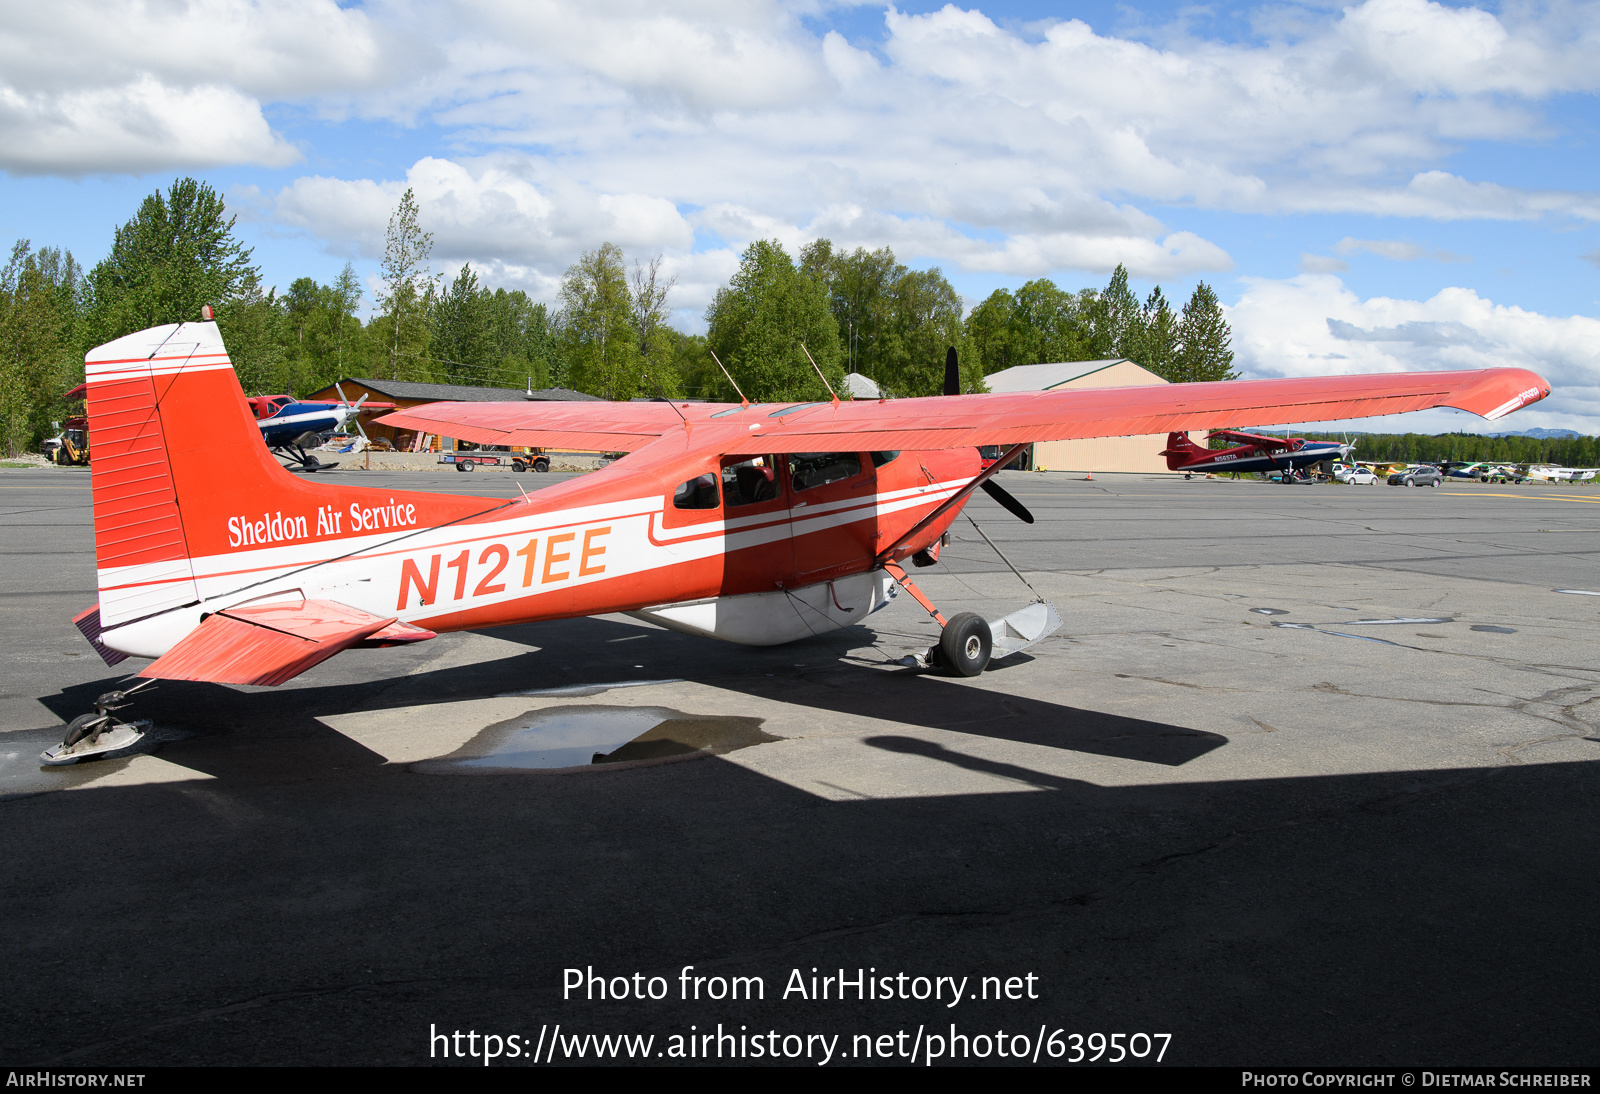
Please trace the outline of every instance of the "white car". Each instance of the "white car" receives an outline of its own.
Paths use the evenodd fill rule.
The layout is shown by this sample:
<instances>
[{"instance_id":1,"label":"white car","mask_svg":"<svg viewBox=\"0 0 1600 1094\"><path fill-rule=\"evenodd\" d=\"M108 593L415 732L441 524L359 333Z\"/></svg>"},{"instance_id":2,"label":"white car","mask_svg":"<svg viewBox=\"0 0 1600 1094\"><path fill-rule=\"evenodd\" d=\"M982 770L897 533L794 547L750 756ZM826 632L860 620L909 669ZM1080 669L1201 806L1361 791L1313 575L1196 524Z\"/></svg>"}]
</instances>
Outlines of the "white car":
<instances>
[{"instance_id":1,"label":"white car","mask_svg":"<svg viewBox=\"0 0 1600 1094\"><path fill-rule=\"evenodd\" d=\"M1375 484L1378 480L1376 474L1365 468L1355 467L1336 470L1335 479L1341 483L1366 485Z\"/></svg>"}]
</instances>

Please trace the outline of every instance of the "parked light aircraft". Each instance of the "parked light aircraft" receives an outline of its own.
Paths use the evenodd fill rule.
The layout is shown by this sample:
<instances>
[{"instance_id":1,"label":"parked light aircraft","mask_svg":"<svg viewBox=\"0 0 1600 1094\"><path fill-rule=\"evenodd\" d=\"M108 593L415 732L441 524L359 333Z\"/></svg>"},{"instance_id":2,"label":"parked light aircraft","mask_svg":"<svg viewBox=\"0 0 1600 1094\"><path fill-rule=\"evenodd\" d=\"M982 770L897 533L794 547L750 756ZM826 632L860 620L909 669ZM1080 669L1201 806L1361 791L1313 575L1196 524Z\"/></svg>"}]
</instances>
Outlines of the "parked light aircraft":
<instances>
[{"instance_id":1,"label":"parked light aircraft","mask_svg":"<svg viewBox=\"0 0 1600 1094\"><path fill-rule=\"evenodd\" d=\"M941 537L975 490L987 486L1019 516L1027 511L989 479L1029 442L1201 428L1223 416L1328 420L1449 406L1499 418L1550 393L1545 380L1523 369L1372 375L793 404L554 403L433 404L388 415L385 423L488 443L629 452L605 469L508 501L310 480L290 473L265 450L214 322L153 327L99 347L87 355L88 411L97 444L92 474L98 601L74 620L109 665L131 656L151 658L139 678L255 684L281 684L344 649L429 640L438 633L623 611L678 631L755 645L782 643L862 622L901 586L943 627L928 662L964 676L981 672L997 645L1005 652L1044 632L1053 613L1042 603L1018 636L1000 635L975 612L947 619L907 575L904 562L934 563ZM125 692L112 692L43 760L66 763L110 748ZM981 470L980 444L1008 445L1006 457ZM945 390L958 390L952 351Z\"/></svg>"},{"instance_id":2,"label":"parked light aircraft","mask_svg":"<svg viewBox=\"0 0 1600 1094\"><path fill-rule=\"evenodd\" d=\"M339 388L340 402L301 402L288 395L251 397L247 400L263 439L271 450L292 454L296 470L315 471L336 465L323 464L306 450L320 444L321 434L342 431L352 424L360 431L359 416L362 410L394 409L395 403L368 403L365 393L353 404L343 398L343 391Z\"/></svg>"},{"instance_id":3,"label":"parked light aircraft","mask_svg":"<svg viewBox=\"0 0 1600 1094\"><path fill-rule=\"evenodd\" d=\"M1196 445L1183 431L1169 433L1166 449L1160 454L1166 457L1168 469L1188 474L1222 472L1286 472L1284 481L1291 481L1295 470L1326 461L1346 458L1354 446L1333 442L1324 442L1228 430L1217 430L1208 434L1208 439L1220 438L1235 442L1237 446L1222 450L1209 450Z\"/></svg>"}]
</instances>

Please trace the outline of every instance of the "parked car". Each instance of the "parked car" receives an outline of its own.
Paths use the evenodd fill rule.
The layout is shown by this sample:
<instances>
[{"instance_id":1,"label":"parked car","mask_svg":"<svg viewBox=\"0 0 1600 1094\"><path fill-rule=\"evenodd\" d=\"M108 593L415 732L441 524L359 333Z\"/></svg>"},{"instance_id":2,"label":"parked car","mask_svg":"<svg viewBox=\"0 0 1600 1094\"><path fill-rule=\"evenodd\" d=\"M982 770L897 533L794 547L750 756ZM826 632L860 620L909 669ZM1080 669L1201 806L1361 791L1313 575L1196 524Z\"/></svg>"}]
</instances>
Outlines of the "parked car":
<instances>
[{"instance_id":1,"label":"parked car","mask_svg":"<svg viewBox=\"0 0 1600 1094\"><path fill-rule=\"evenodd\" d=\"M1336 470L1334 476L1337 481L1347 484L1358 484L1365 485L1377 483L1378 477L1370 469L1359 467L1346 467Z\"/></svg>"},{"instance_id":2,"label":"parked car","mask_svg":"<svg viewBox=\"0 0 1600 1094\"><path fill-rule=\"evenodd\" d=\"M1421 466L1404 469L1391 474L1387 481L1389 485L1417 486L1427 486L1438 487L1444 477L1437 467L1429 466Z\"/></svg>"}]
</instances>

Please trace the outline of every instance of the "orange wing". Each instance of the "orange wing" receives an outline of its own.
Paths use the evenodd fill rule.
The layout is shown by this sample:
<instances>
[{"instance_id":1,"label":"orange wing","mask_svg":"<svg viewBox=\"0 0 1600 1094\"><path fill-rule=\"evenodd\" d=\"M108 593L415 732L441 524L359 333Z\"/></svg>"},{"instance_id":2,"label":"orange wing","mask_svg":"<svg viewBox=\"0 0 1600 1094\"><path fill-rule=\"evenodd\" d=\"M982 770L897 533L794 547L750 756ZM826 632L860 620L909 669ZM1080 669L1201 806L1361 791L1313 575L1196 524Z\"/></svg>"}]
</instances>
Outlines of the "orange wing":
<instances>
[{"instance_id":1,"label":"orange wing","mask_svg":"<svg viewBox=\"0 0 1600 1094\"><path fill-rule=\"evenodd\" d=\"M583 402L433 403L403 410L375 420L376 424L458 438L478 444L560 448L579 451L631 451L682 425L683 420L670 404L659 402ZM704 417L708 404L690 404Z\"/></svg>"},{"instance_id":2,"label":"orange wing","mask_svg":"<svg viewBox=\"0 0 1600 1094\"><path fill-rule=\"evenodd\" d=\"M1549 385L1535 373L1515 367L1483 370L1362 375L843 402L739 407L725 404L605 403L432 404L380 418L384 424L423 429L480 443L627 451L689 424L691 437L730 452L788 452L854 450L918 450L1172 432L1215 427L1219 421L1306 422L1383 415L1439 407L1463 409L1493 420L1549 395Z\"/></svg>"}]
</instances>

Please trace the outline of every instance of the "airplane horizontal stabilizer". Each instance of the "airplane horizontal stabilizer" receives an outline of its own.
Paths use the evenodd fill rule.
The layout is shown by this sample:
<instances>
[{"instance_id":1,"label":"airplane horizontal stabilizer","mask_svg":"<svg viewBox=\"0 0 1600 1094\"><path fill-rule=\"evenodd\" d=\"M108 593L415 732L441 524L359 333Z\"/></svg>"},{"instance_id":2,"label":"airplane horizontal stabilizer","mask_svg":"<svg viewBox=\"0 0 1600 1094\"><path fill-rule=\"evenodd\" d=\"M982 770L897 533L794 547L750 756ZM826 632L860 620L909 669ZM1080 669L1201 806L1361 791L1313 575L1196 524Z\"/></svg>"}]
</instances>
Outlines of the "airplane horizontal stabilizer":
<instances>
[{"instance_id":1,"label":"airplane horizontal stabilizer","mask_svg":"<svg viewBox=\"0 0 1600 1094\"><path fill-rule=\"evenodd\" d=\"M324 600L304 600L258 605L244 605L211 614L166 653L139 673L140 677L257 685L276 685L286 682L336 653L394 628L397 619L377 617L340 603ZM419 628L407 628L421 633L415 638L385 636L383 642L413 640L434 635Z\"/></svg>"}]
</instances>

